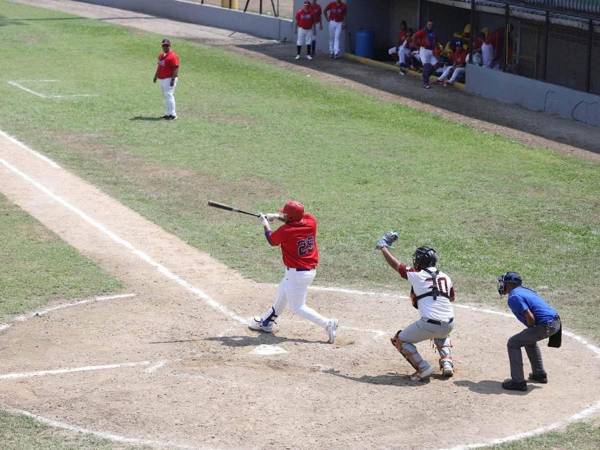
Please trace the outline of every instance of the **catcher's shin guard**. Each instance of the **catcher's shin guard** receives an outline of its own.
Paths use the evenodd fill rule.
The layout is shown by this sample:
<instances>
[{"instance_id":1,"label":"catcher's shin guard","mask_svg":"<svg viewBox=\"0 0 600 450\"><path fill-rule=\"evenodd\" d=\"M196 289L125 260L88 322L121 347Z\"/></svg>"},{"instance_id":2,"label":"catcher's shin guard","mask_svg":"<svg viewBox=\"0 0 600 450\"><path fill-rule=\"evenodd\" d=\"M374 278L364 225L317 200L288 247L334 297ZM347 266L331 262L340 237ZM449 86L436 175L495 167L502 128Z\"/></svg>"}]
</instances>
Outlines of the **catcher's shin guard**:
<instances>
[{"instance_id":1,"label":"catcher's shin guard","mask_svg":"<svg viewBox=\"0 0 600 450\"><path fill-rule=\"evenodd\" d=\"M394 346L417 372L428 366L427 362L423 360L413 343L409 343L403 342L398 337L402 330L399 330L393 338L391 338L391 342Z\"/></svg>"},{"instance_id":2,"label":"catcher's shin guard","mask_svg":"<svg viewBox=\"0 0 600 450\"><path fill-rule=\"evenodd\" d=\"M440 366L440 369L444 369L444 366L450 366L452 369L454 365L452 358L451 353L452 344L450 338L446 337L447 338L438 338L434 339L435 345L440 356L439 362Z\"/></svg>"}]
</instances>

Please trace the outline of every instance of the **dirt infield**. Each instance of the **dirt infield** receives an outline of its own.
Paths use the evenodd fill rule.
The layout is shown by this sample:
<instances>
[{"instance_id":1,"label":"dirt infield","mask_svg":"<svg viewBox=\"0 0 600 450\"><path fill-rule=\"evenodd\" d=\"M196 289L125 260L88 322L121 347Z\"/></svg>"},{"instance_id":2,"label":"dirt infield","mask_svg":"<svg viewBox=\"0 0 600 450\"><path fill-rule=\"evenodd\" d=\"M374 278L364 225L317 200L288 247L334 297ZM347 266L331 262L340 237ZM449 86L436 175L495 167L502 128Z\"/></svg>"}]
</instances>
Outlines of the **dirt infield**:
<instances>
[{"instance_id":1,"label":"dirt infield","mask_svg":"<svg viewBox=\"0 0 600 450\"><path fill-rule=\"evenodd\" d=\"M0 144L0 185L6 196L124 283L136 296L67 308L15 323L1 333L0 406L25 411L63 424L160 445L188 448L289 447L362 447L441 448L506 437L559 422L591 406L600 399L600 360L574 340L568 338L560 351L544 350L551 384L532 387L527 394L503 392L499 382L507 376L505 338L519 328L515 321L500 315L459 308L454 339L458 374L448 381L434 377L428 385L408 381L409 368L388 342L388 336L415 318L415 312L400 296L359 295L329 291L312 291L310 303L326 314L339 318L341 327L336 345L326 345L323 331L288 315L282 318L277 336L258 335L246 329L242 321L270 303L276 287L251 282L151 223L78 178L40 158L5 138ZM284 352L273 355L260 355L261 345ZM427 358L435 363L435 354L421 345Z\"/></svg>"}]
</instances>

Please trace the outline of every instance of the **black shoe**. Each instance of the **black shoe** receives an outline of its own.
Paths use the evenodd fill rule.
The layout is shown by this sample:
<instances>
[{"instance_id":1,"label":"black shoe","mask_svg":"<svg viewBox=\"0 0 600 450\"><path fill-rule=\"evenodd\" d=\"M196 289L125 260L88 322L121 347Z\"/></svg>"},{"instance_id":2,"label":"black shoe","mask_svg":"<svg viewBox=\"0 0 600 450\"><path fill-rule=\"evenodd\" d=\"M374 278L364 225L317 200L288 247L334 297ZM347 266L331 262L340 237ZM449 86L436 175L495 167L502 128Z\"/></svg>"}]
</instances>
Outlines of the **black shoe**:
<instances>
[{"instance_id":1,"label":"black shoe","mask_svg":"<svg viewBox=\"0 0 600 450\"><path fill-rule=\"evenodd\" d=\"M167 120L171 117L168 115L164 115L160 118Z\"/></svg>"},{"instance_id":2,"label":"black shoe","mask_svg":"<svg viewBox=\"0 0 600 450\"><path fill-rule=\"evenodd\" d=\"M530 373L528 377L529 381L545 384L549 383L548 382L547 374L546 373L538 374Z\"/></svg>"},{"instance_id":3,"label":"black shoe","mask_svg":"<svg viewBox=\"0 0 600 450\"><path fill-rule=\"evenodd\" d=\"M527 391L527 383L526 381L520 382L515 382L511 379L507 380L502 383L502 388L506 390L525 391Z\"/></svg>"},{"instance_id":4,"label":"black shoe","mask_svg":"<svg viewBox=\"0 0 600 450\"><path fill-rule=\"evenodd\" d=\"M164 118L167 120L176 120L177 118L177 116L173 115L169 115Z\"/></svg>"}]
</instances>

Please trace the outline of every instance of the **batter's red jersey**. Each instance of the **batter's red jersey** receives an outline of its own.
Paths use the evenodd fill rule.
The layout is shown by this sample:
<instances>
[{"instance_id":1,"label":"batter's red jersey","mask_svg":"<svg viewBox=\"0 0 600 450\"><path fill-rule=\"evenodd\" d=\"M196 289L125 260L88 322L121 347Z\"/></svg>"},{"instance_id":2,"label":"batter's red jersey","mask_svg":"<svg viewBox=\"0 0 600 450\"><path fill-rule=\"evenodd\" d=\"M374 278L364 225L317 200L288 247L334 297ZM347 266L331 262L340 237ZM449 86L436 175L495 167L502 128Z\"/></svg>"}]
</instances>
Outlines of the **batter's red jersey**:
<instances>
[{"instance_id":1,"label":"batter's red jersey","mask_svg":"<svg viewBox=\"0 0 600 450\"><path fill-rule=\"evenodd\" d=\"M315 22L315 18L311 7L307 10L303 7L297 11L295 16L297 25L301 28L306 29L312 29Z\"/></svg>"},{"instance_id":2,"label":"batter's red jersey","mask_svg":"<svg viewBox=\"0 0 600 450\"><path fill-rule=\"evenodd\" d=\"M167 53L161 52L158 58L158 70L157 77L158 79L171 78L173 75L175 69L179 67L179 58L175 52L171 50Z\"/></svg>"},{"instance_id":3,"label":"batter's red jersey","mask_svg":"<svg viewBox=\"0 0 600 450\"><path fill-rule=\"evenodd\" d=\"M314 269L318 264L319 258L316 238L317 232L317 222L315 217L310 214L306 213L300 221L285 224L266 237L273 246L281 245L282 257L285 266L289 268L302 269Z\"/></svg>"},{"instance_id":4,"label":"batter's red jersey","mask_svg":"<svg viewBox=\"0 0 600 450\"><path fill-rule=\"evenodd\" d=\"M347 5L344 3L337 3L336 1L332 1L326 6L325 11L326 16L330 21L332 20L336 22L343 22L345 18L347 11Z\"/></svg>"}]
</instances>

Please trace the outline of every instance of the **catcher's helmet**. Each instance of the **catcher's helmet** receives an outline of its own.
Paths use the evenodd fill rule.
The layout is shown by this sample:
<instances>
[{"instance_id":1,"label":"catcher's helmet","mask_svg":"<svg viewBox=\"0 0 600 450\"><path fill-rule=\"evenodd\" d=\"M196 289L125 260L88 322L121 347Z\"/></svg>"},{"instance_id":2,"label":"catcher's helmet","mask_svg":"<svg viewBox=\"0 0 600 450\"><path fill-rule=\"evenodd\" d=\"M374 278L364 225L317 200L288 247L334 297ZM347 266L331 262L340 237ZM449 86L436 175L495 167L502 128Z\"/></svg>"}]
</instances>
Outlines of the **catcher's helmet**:
<instances>
[{"instance_id":1,"label":"catcher's helmet","mask_svg":"<svg viewBox=\"0 0 600 450\"><path fill-rule=\"evenodd\" d=\"M292 200L288 200L280 211L287 215L287 222L292 222L299 221L303 218L304 212L304 205L298 201Z\"/></svg>"},{"instance_id":2,"label":"catcher's helmet","mask_svg":"<svg viewBox=\"0 0 600 450\"><path fill-rule=\"evenodd\" d=\"M497 277L498 285L498 291L500 295L504 295L506 292L506 284L510 283L516 286L522 286L522 279L520 275L516 272L507 272Z\"/></svg>"},{"instance_id":3,"label":"catcher's helmet","mask_svg":"<svg viewBox=\"0 0 600 450\"><path fill-rule=\"evenodd\" d=\"M413 267L420 270L430 267L435 267L438 260L438 256L434 248L427 247L420 247L416 249L413 258Z\"/></svg>"}]
</instances>

